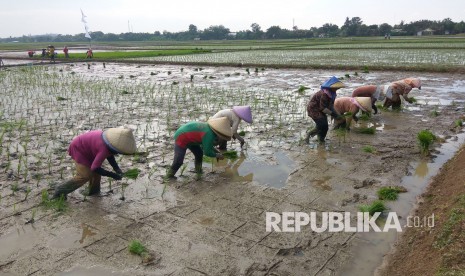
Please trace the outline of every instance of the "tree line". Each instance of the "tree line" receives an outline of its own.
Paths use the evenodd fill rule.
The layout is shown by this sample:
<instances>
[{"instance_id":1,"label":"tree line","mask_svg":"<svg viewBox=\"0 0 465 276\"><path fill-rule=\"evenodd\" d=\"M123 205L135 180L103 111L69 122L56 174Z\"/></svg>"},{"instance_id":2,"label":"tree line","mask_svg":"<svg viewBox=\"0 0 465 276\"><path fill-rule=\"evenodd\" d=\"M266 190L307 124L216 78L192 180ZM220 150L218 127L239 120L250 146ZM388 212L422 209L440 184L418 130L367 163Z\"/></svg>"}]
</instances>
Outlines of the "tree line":
<instances>
[{"instance_id":1,"label":"tree line","mask_svg":"<svg viewBox=\"0 0 465 276\"><path fill-rule=\"evenodd\" d=\"M327 23L320 27L312 27L309 29L301 29L295 26L290 30L282 28L276 25L263 30L259 24L255 23L251 24L250 29L234 32L222 25L213 25L203 30L199 30L194 24L189 24L187 31L173 32L164 31L162 32L156 31L152 33L135 33L131 32L118 34L108 33L104 33L100 31L92 32L91 35L93 41L152 41L175 40L179 41L198 40L230 40L285 39L296 39L322 37L346 37L359 36L363 37L382 36L408 36L417 35L423 31L428 30L427 34L441 35L465 33L465 21L454 22L449 18L440 21L422 20L409 23L402 21L398 24L392 26L386 23L378 25L365 25L360 17L353 17L350 19L347 17L344 24L340 27L338 25ZM79 42L88 40L84 37L84 33L73 35L46 35L32 36L12 37L0 39L0 42L10 42L14 41L23 42L47 42L51 41L62 42Z\"/></svg>"}]
</instances>

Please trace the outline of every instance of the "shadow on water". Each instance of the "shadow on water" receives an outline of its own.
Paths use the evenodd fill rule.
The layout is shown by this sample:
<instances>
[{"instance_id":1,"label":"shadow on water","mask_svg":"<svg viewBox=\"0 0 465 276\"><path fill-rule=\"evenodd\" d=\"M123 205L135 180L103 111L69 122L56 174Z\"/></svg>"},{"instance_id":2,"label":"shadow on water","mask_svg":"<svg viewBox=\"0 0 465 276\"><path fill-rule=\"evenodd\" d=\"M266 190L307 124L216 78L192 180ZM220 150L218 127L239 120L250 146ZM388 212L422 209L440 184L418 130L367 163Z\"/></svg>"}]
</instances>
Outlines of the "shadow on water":
<instances>
[{"instance_id":1,"label":"shadow on water","mask_svg":"<svg viewBox=\"0 0 465 276\"><path fill-rule=\"evenodd\" d=\"M414 169L410 171L410 174L402 178L400 185L406 188L409 192L399 194L398 200L387 204L390 212L396 212L400 219L400 223L404 232L406 230L407 218L415 206L418 196L424 192L432 177L436 175L444 164L453 157L465 141L465 133L460 133L455 137L448 140L439 148L439 153L431 163L423 160L412 164ZM362 233L356 235L353 241L353 254L351 258L341 270L339 275L357 275L373 275L378 267L382 264L383 258L393 245L399 235L396 231L390 230L389 232L381 233L374 232Z\"/></svg>"},{"instance_id":2,"label":"shadow on water","mask_svg":"<svg viewBox=\"0 0 465 276\"><path fill-rule=\"evenodd\" d=\"M285 186L289 175L295 167L295 162L288 157L284 152L279 151L272 154L269 159L250 151L238 152L238 158L221 160L214 166L224 168L222 175L234 181L239 182L243 181L248 182L254 181L259 183L259 184L275 188L281 188Z\"/></svg>"}]
</instances>

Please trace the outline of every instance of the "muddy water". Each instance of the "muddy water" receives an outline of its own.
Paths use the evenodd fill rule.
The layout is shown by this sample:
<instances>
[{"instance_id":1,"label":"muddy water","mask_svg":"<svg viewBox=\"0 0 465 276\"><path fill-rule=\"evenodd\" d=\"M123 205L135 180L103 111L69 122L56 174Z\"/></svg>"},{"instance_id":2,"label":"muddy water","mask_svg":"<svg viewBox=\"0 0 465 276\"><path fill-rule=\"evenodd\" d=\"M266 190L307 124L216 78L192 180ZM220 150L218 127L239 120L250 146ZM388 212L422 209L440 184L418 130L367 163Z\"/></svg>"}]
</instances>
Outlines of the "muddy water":
<instances>
[{"instance_id":1,"label":"muddy water","mask_svg":"<svg viewBox=\"0 0 465 276\"><path fill-rule=\"evenodd\" d=\"M295 167L295 162L288 157L284 152L278 151L265 158L252 152L241 152L236 160L222 160L214 166L225 169L222 175L235 182L249 182L254 181L262 185L263 185L275 188L281 188L285 186L289 175Z\"/></svg>"},{"instance_id":2,"label":"muddy water","mask_svg":"<svg viewBox=\"0 0 465 276\"><path fill-rule=\"evenodd\" d=\"M15 253L20 249L22 249L18 256L22 256L26 254L33 248L37 240L37 236L36 229L31 225L21 225L23 226L18 226L6 234L1 236L0 241L0 259L4 259L9 256Z\"/></svg>"},{"instance_id":3,"label":"muddy water","mask_svg":"<svg viewBox=\"0 0 465 276\"><path fill-rule=\"evenodd\" d=\"M119 276L132 275L128 273L123 273L119 271L111 270L113 269L109 268L98 266L87 267L81 266L76 266L70 270L56 275L65 276L79 276L83 275L92 276Z\"/></svg>"},{"instance_id":4,"label":"muddy water","mask_svg":"<svg viewBox=\"0 0 465 276\"><path fill-rule=\"evenodd\" d=\"M413 167L408 175L402 178L400 185L407 188L408 192L399 194L398 200L387 203L390 212L396 212L400 218L400 222L404 230L407 226L407 217L409 216L417 201L417 197L424 192L432 177L436 175L441 167L451 158L452 158L460 147L465 141L465 133L459 133L456 138L452 138L448 140L439 148L439 152L432 162L422 161L411 164ZM393 230L386 233L380 233L370 232L357 235L353 242L353 259L347 263L345 267L340 270L340 275L372 275L381 264L384 257L389 250L393 245L399 234ZM381 221L380 226L384 223Z\"/></svg>"}]
</instances>

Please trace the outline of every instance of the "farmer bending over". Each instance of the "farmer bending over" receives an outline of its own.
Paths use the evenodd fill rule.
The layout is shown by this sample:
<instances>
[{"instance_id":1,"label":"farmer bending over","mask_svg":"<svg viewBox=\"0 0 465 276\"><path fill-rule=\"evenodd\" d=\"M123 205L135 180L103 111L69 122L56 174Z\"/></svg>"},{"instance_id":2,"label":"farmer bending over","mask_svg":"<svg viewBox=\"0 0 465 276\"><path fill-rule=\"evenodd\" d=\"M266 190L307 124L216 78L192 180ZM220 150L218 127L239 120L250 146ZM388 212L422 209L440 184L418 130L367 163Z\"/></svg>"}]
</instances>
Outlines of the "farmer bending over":
<instances>
[{"instance_id":1,"label":"farmer bending over","mask_svg":"<svg viewBox=\"0 0 465 276\"><path fill-rule=\"evenodd\" d=\"M68 150L69 154L75 162L76 174L74 178L56 187L53 199L72 192L89 182L88 195L95 195L100 193L100 184L101 176L106 176L118 180L122 180L122 172L115 159L115 155L120 154L130 155L136 153L136 145L132 130L124 128L111 128L104 131L98 130L88 132L80 135L74 138L71 143ZM106 158L115 172L111 172L106 170L101 167Z\"/></svg>"},{"instance_id":2,"label":"farmer bending over","mask_svg":"<svg viewBox=\"0 0 465 276\"><path fill-rule=\"evenodd\" d=\"M372 109L371 99L368 97L342 97L336 99L334 105L335 110L340 114L344 114L347 115L335 120L335 124L334 129L345 127L348 130L350 130L350 125L353 118L357 123L358 119L356 115L360 110L366 112L371 113ZM345 113L351 113L349 114Z\"/></svg>"},{"instance_id":3,"label":"farmer bending over","mask_svg":"<svg viewBox=\"0 0 465 276\"><path fill-rule=\"evenodd\" d=\"M230 124L227 118L221 117L223 118L210 119L207 123L199 122L190 122L181 126L175 133L174 137L175 141L174 152L174 159L166 177L175 178L176 173L183 163L187 149L188 149L195 155L195 173L202 174L202 167L203 155L210 157L215 157L219 159L223 159L223 155L217 151L214 147L219 141L221 139L226 141L231 140L232 133Z\"/></svg>"},{"instance_id":4,"label":"farmer bending over","mask_svg":"<svg viewBox=\"0 0 465 276\"><path fill-rule=\"evenodd\" d=\"M345 87L343 83L337 78L333 76L321 85L321 89L316 93L312 97L309 102L307 106L307 111L308 115L315 121L316 127L307 133L305 141L308 145L310 138L317 134L319 139L320 143L324 143L325 139L328 129L328 124L327 115L330 115L334 118L338 119L342 116L334 109L334 102L336 98L336 91L341 88Z\"/></svg>"},{"instance_id":5,"label":"farmer bending over","mask_svg":"<svg viewBox=\"0 0 465 276\"><path fill-rule=\"evenodd\" d=\"M250 106L235 106L231 109L225 109L218 112L212 117L212 119L225 117L229 120L232 131L232 139L238 139L240 142L241 149L245 142L243 138L238 134L238 127L242 119L248 123L252 123L252 115ZM219 150L226 150L227 146L227 141L221 139L219 142Z\"/></svg>"},{"instance_id":6,"label":"farmer bending over","mask_svg":"<svg viewBox=\"0 0 465 276\"><path fill-rule=\"evenodd\" d=\"M391 84L397 86L399 91L398 95L394 95L391 99L386 99L385 104L384 102L384 107L388 108L388 107L392 106L393 109L398 109L401 105L401 101L400 94L407 102L411 103L413 102L411 98L408 97L408 93L414 88L419 88L417 89L421 90L421 80L417 78L407 78L402 80L394 82Z\"/></svg>"}]
</instances>

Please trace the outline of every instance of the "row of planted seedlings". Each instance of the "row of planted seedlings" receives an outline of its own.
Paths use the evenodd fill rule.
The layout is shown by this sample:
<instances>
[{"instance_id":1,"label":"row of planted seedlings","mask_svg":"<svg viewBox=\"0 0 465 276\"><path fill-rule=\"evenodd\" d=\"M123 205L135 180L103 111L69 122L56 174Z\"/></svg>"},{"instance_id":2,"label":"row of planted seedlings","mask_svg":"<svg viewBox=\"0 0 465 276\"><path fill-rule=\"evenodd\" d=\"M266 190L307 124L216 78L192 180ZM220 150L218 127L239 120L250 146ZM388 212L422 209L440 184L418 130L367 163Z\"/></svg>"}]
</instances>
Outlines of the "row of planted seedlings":
<instances>
[{"instance_id":1,"label":"row of planted seedlings","mask_svg":"<svg viewBox=\"0 0 465 276\"><path fill-rule=\"evenodd\" d=\"M4 215L10 215L27 209L38 202L27 203L26 198L40 198L42 190L51 190L53 185L62 181L72 175L72 162L67 153L67 147L74 136L89 130L128 125L135 130L140 153L131 158L128 165L140 167L143 173L162 176L171 161L173 144L173 134L180 125L189 121L205 121L220 109L229 108L235 105L248 105L252 106L255 122L251 125L242 124L241 128L245 129L247 138L255 149L264 146L277 148L298 142L301 131L308 123L305 112L306 97L295 92L260 90L232 89L215 89L208 87L167 85L131 80L88 78L60 71L57 67L32 67L12 69L1 73L0 84L5 88L0 94L2 115L0 166L4 173L0 179L2 184L1 195L1 206L10 210Z\"/></svg>"}]
</instances>

